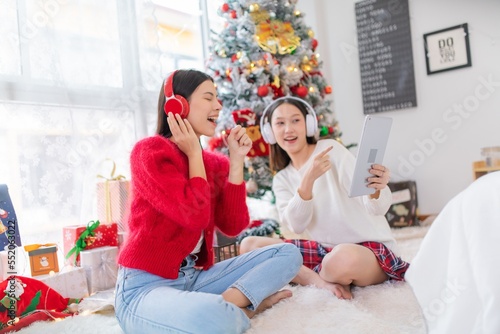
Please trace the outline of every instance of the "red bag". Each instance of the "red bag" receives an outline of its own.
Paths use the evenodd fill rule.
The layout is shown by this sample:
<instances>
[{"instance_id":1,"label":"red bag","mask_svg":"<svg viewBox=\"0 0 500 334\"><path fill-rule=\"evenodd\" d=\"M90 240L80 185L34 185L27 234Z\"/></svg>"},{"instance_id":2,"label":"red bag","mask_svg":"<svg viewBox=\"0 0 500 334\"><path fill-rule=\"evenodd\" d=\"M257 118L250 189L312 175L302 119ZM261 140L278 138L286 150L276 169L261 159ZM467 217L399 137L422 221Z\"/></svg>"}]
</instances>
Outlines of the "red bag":
<instances>
[{"instance_id":1,"label":"red bag","mask_svg":"<svg viewBox=\"0 0 500 334\"><path fill-rule=\"evenodd\" d=\"M56 291L49 287L44 283L33 278L13 275L0 283L0 319L0 329L8 328L12 331L14 328L10 328L18 318L32 314L35 310L45 310L55 312L68 312L67 310L70 299L64 298ZM67 313L56 317L66 316L71 314ZM15 329L19 329L18 323L15 323Z\"/></svg>"}]
</instances>

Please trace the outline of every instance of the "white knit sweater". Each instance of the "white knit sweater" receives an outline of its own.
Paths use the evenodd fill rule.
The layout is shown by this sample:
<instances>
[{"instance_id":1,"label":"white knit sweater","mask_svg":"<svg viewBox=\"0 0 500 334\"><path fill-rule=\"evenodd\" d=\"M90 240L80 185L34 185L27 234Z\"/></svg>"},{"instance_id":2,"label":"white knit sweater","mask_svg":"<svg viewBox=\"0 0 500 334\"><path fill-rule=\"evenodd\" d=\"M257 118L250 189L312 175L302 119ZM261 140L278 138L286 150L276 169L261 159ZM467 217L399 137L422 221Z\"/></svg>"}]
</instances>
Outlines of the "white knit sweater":
<instances>
[{"instance_id":1,"label":"white knit sweater","mask_svg":"<svg viewBox=\"0 0 500 334\"><path fill-rule=\"evenodd\" d=\"M368 241L374 241L383 243L393 251L397 253L396 244L387 221L384 215L392 203L392 195L390 190L387 186L382 190L378 199L370 199L369 195L352 198L347 197L352 179L355 161L354 155L334 139L319 140L313 153L306 163L298 171L290 164L276 174L273 180L273 188L280 219L291 231L298 234L306 232L310 235L311 239L330 247L343 243L356 243ZM297 190L305 173L310 166L315 156L330 146L334 147L329 153L332 165L331 169L316 180L313 187L313 199L305 201L299 195Z\"/></svg>"}]
</instances>

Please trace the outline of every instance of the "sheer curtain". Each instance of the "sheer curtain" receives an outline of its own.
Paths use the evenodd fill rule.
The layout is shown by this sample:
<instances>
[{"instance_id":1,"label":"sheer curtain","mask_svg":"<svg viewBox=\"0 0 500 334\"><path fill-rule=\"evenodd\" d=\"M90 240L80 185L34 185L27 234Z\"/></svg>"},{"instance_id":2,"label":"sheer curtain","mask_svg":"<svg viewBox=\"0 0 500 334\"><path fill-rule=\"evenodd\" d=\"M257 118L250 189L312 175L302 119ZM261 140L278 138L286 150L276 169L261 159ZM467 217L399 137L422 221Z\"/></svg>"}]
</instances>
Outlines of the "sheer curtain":
<instances>
[{"instance_id":1,"label":"sheer curtain","mask_svg":"<svg viewBox=\"0 0 500 334\"><path fill-rule=\"evenodd\" d=\"M16 211L23 244L57 242L62 241L62 226L85 223L96 218L96 192L97 174L109 175L111 168L108 158L116 162L116 173L130 177L128 160L131 148L137 140L154 133L156 122L156 107L158 90L165 75L176 68L204 68L206 21L201 10L207 10L206 2L195 0L171 1L93 0L0 0L0 166L0 183L7 184Z\"/></svg>"}]
</instances>

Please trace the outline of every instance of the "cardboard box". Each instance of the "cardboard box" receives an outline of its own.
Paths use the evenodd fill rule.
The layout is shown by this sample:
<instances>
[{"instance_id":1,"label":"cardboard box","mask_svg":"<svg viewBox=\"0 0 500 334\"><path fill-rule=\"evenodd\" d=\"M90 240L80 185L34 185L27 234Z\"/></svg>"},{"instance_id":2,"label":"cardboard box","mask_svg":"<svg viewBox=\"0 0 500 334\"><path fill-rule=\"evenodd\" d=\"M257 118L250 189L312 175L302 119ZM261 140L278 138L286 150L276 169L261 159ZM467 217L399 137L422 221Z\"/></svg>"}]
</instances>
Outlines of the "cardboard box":
<instances>
[{"instance_id":1,"label":"cardboard box","mask_svg":"<svg viewBox=\"0 0 500 334\"><path fill-rule=\"evenodd\" d=\"M57 254L57 246L50 246L48 247L41 247L37 249L28 252L28 254L30 261L31 276L36 276L41 275L48 274L52 271L58 273L59 269Z\"/></svg>"}]
</instances>

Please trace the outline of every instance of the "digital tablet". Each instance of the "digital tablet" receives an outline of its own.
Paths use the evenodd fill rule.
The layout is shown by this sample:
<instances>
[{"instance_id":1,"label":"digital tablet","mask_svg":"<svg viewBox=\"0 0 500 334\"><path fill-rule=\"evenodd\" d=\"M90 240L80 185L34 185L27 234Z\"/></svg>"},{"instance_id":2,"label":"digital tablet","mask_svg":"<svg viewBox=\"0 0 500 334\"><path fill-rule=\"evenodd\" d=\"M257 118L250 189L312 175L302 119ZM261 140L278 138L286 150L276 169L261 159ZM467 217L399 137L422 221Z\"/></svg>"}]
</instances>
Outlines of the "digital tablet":
<instances>
[{"instance_id":1,"label":"digital tablet","mask_svg":"<svg viewBox=\"0 0 500 334\"><path fill-rule=\"evenodd\" d=\"M360 141L359 142L353 177L349 193L349 197L353 197L371 194L375 193L375 189L367 187L368 183L367 179L373 176L369 171L373 164L382 164L392 124L392 118L379 116L367 115L365 118Z\"/></svg>"}]
</instances>

